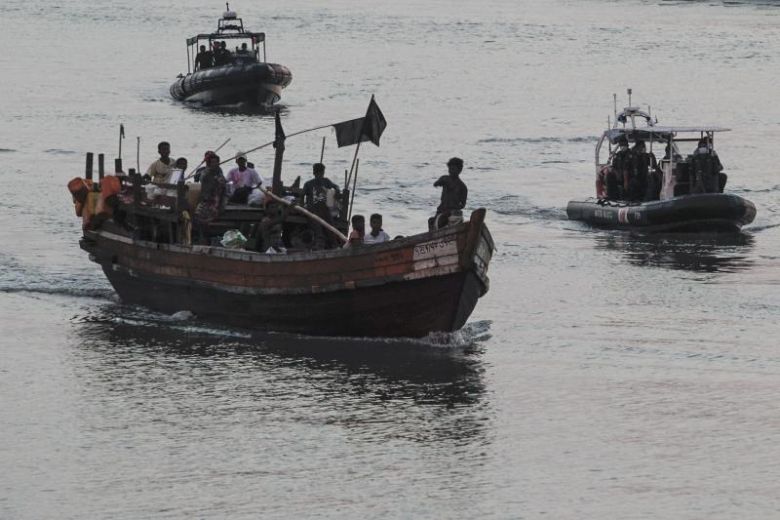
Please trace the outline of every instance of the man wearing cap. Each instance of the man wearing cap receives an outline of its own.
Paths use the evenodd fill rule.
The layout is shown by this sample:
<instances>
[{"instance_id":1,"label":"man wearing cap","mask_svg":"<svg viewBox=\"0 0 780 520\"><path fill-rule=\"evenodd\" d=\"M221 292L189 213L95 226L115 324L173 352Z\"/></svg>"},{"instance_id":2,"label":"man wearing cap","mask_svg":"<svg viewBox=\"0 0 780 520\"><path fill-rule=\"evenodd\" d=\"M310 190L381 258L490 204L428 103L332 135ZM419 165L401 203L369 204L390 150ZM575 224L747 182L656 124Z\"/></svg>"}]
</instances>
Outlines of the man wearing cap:
<instances>
[{"instance_id":1,"label":"man wearing cap","mask_svg":"<svg viewBox=\"0 0 780 520\"><path fill-rule=\"evenodd\" d=\"M429 228L433 230L447 225L452 221L462 220L462 209L465 207L468 193L468 189L464 182L460 179L460 174L463 168L463 160L457 157L453 157L447 163L449 174L441 177L434 183L434 187L441 187L442 191L440 204L437 208L437 215L429 220Z\"/></svg>"},{"instance_id":2,"label":"man wearing cap","mask_svg":"<svg viewBox=\"0 0 780 520\"><path fill-rule=\"evenodd\" d=\"M227 175L229 201L235 203L246 203L249 195L254 187L264 184L262 179L255 169L247 167L247 157L242 153L238 153L236 159L237 167L230 170Z\"/></svg>"}]
</instances>

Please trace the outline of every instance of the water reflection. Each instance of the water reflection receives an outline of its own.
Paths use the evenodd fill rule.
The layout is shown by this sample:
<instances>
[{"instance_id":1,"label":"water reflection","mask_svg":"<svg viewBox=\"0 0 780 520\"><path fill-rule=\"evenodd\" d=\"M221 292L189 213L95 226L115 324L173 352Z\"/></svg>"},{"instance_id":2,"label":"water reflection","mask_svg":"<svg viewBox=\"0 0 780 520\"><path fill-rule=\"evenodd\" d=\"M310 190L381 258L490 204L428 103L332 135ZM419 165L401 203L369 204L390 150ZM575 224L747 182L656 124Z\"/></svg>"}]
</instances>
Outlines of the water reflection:
<instances>
[{"instance_id":1,"label":"water reflection","mask_svg":"<svg viewBox=\"0 0 780 520\"><path fill-rule=\"evenodd\" d=\"M642 235L620 232L599 232L595 237L597 249L606 249L619 251L634 265L649 266L709 273L722 272L736 272L750 269L754 264L754 260L749 255L754 246L754 236L745 233L731 234L652 234Z\"/></svg>"},{"instance_id":2,"label":"water reflection","mask_svg":"<svg viewBox=\"0 0 780 520\"><path fill-rule=\"evenodd\" d=\"M130 409L155 415L149 407L164 410L185 408L236 420L235 414L270 414L277 420L287 420L337 423L361 433L377 435L370 425L383 424L382 435L433 443L446 439L467 443L484 434L488 417L479 340L459 340L455 345L424 341L332 339L272 334L259 335L240 330L223 330L198 324L196 320L173 321L165 316L153 315L114 304L106 304L97 313L73 318L73 330L79 339L73 362L87 400L121 399ZM476 324L483 335L487 324Z\"/></svg>"}]
</instances>

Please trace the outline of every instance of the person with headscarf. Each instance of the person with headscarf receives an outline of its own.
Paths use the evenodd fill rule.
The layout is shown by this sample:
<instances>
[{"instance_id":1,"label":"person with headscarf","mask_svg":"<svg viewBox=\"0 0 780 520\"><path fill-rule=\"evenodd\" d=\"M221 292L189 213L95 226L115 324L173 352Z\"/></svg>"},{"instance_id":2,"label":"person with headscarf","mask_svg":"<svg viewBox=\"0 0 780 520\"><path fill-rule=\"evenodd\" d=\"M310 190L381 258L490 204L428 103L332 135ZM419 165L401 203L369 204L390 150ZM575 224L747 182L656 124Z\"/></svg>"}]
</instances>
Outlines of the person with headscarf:
<instances>
[{"instance_id":1,"label":"person with headscarf","mask_svg":"<svg viewBox=\"0 0 780 520\"><path fill-rule=\"evenodd\" d=\"M219 164L221 159L213 152L207 156L205 169L201 173L200 180L201 188L200 193L193 217L193 222L199 225L199 229L201 232L201 238L204 239L205 231L209 223L217 217L221 209L224 195L226 182Z\"/></svg>"}]
</instances>

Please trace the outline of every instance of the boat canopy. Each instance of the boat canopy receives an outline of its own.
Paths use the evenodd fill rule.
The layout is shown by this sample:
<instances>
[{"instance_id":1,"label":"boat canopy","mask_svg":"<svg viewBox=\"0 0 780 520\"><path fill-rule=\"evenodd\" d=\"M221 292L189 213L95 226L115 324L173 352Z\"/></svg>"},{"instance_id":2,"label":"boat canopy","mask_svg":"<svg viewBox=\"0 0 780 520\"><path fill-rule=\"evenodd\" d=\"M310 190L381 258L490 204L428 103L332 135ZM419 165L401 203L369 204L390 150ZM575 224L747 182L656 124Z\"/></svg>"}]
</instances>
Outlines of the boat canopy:
<instances>
[{"instance_id":1,"label":"boat canopy","mask_svg":"<svg viewBox=\"0 0 780 520\"><path fill-rule=\"evenodd\" d=\"M684 133L691 133L708 134L716 132L720 132L729 131L729 128L710 126L682 126L678 127L666 126L649 126L638 128L613 128L606 131L604 135L609 140L611 144L616 144L621 136L626 136L631 142L638 138L646 141L665 142L674 138L677 134Z\"/></svg>"},{"instance_id":2,"label":"boat canopy","mask_svg":"<svg viewBox=\"0 0 780 520\"><path fill-rule=\"evenodd\" d=\"M261 32L243 32L239 33L214 33L198 34L198 35L187 39L187 45L190 46L195 44L200 40L217 40L240 39L247 39L252 38L255 43L260 43L265 41L265 33Z\"/></svg>"}]
</instances>

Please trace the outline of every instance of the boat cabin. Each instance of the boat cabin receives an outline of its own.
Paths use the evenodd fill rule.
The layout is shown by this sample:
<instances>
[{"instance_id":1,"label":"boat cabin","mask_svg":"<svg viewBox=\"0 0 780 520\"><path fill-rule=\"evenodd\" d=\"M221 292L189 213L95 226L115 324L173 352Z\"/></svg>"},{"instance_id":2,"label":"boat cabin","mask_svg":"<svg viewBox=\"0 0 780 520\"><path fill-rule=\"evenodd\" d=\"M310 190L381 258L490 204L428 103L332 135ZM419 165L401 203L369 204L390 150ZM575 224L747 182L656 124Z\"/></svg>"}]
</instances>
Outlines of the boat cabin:
<instances>
[{"instance_id":1,"label":"boat cabin","mask_svg":"<svg viewBox=\"0 0 780 520\"><path fill-rule=\"evenodd\" d=\"M200 34L187 39L188 73L194 72L196 59L201 45L205 46L208 51L213 51L215 45L224 42L233 63L258 62L266 63L266 56L265 33L261 32L251 32L244 29L243 20L237 16L236 12L229 9L229 4L218 23L217 32ZM262 49L262 60L259 58Z\"/></svg>"},{"instance_id":2,"label":"boat cabin","mask_svg":"<svg viewBox=\"0 0 780 520\"><path fill-rule=\"evenodd\" d=\"M649 107L647 112L637 107L626 107L621 113L615 113L614 125L608 122L608 129L604 131L596 146L595 152L596 184L598 198L606 198L606 184L603 179L607 172L612 167L621 143L628 143L629 147L641 140L646 144L646 151L657 158L657 171L661 176L659 199L664 200L692 193L692 164L694 152L702 139L706 140L709 150L714 149L715 133L729 131L728 128L709 126L657 126L657 118L652 118ZM720 193L725 183L725 175L721 174L721 178Z\"/></svg>"}]
</instances>

